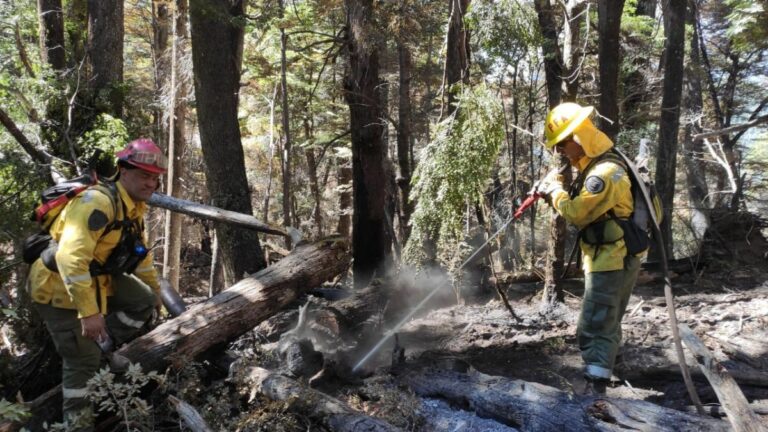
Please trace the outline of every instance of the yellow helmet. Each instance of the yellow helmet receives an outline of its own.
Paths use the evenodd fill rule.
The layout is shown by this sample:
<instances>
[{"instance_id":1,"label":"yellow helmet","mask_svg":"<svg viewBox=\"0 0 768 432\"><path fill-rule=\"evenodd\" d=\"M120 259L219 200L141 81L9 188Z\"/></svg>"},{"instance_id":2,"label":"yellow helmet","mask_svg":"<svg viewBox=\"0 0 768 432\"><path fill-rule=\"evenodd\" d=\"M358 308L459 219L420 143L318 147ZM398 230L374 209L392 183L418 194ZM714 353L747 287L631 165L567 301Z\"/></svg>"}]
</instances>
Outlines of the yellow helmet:
<instances>
[{"instance_id":1,"label":"yellow helmet","mask_svg":"<svg viewBox=\"0 0 768 432\"><path fill-rule=\"evenodd\" d=\"M546 119L545 128L546 148L551 149L557 144L572 134L575 129L586 119L593 113L595 107L589 106L583 107L577 103L567 102L559 105L552 109L548 114Z\"/></svg>"}]
</instances>

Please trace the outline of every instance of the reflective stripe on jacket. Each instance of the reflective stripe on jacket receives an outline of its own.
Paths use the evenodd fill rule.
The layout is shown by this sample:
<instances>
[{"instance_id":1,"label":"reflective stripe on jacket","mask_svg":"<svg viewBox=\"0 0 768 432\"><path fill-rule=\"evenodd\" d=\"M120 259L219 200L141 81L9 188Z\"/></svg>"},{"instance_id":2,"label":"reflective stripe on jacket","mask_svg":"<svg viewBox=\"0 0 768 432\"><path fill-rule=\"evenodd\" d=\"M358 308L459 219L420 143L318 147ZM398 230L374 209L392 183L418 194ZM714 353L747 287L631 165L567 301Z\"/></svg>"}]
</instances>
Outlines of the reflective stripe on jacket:
<instances>
[{"instance_id":1,"label":"reflective stripe on jacket","mask_svg":"<svg viewBox=\"0 0 768 432\"><path fill-rule=\"evenodd\" d=\"M59 273L50 271L39 259L31 265L29 283L33 302L45 304L50 303L54 307L77 310L79 318L87 317L99 313L106 314L107 297L114 293L110 274L91 278L89 266L94 259L101 264L105 262L121 238L121 227L116 228L104 235L107 223L102 224L93 216L95 212L102 212L110 222L123 215L122 203L117 203L117 216L108 190L97 186L82 192L68 203L50 229L51 236L59 245L55 256ZM159 294L159 285L156 271L153 265L153 255L151 251L139 264L134 274ZM147 210L145 202L134 203L118 180L116 184L120 200L124 203L128 219L142 221Z\"/></svg>"}]
</instances>

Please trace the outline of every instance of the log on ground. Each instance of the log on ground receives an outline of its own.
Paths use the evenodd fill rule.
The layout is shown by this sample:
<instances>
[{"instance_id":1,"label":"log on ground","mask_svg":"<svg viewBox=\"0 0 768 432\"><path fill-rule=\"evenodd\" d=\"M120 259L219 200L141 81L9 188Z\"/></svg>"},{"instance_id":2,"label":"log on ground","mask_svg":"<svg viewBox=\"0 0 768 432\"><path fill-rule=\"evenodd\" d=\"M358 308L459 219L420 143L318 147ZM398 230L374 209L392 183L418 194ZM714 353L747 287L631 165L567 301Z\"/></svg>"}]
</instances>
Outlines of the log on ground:
<instances>
[{"instance_id":1,"label":"log on ground","mask_svg":"<svg viewBox=\"0 0 768 432\"><path fill-rule=\"evenodd\" d=\"M386 432L399 431L400 429L384 421L366 415L353 409L341 401L318 391L303 386L294 380L262 368L254 367L248 370L246 380L254 385L253 389L260 392L272 400L291 401L291 409L322 423L326 427L332 431L343 432L365 431L370 432Z\"/></svg>"},{"instance_id":2,"label":"log on ground","mask_svg":"<svg viewBox=\"0 0 768 432\"><path fill-rule=\"evenodd\" d=\"M182 315L159 326L152 331L121 348L116 353L135 363L140 363L144 370L160 370L170 363L176 366L182 365L210 347L233 340L251 329L260 322L277 312L296 299L299 295L329 279L348 268L350 258L346 243L340 238L331 238L297 248L288 256L274 265L266 268L244 279L205 302L191 307Z\"/></svg>"},{"instance_id":3,"label":"log on ground","mask_svg":"<svg viewBox=\"0 0 768 432\"><path fill-rule=\"evenodd\" d=\"M755 413L750 409L748 401L726 368L714 359L709 351L689 327L680 323L679 328L682 338L689 350L693 352L702 372L706 376L713 388L735 432L758 432L763 430Z\"/></svg>"},{"instance_id":4,"label":"log on ground","mask_svg":"<svg viewBox=\"0 0 768 432\"><path fill-rule=\"evenodd\" d=\"M644 401L609 398L599 398L575 395L541 384L487 375L475 371L468 374L438 369L410 370L399 377L400 382L411 387L418 396L444 399L462 408L476 412L479 416L492 419L512 427L528 431L582 431L586 430L613 431L621 429L659 431L726 431L730 429L727 422L673 410Z\"/></svg>"}]
</instances>

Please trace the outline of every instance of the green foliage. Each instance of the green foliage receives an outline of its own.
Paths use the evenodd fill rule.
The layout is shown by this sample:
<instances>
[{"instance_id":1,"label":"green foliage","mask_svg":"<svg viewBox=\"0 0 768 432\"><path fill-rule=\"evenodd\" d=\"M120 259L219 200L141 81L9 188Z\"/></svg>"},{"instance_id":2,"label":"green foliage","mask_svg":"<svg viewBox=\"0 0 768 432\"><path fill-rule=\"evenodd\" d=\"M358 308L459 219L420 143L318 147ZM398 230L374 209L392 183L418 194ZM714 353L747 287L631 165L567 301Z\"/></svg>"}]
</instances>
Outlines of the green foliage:
<instances>
[{"instance_id":1,"label":"green foliage","mask_svg":"<svg viewBox=\"0 0 768 432\"><path fill-rule=\"evenodd\" d=\"M726 33L733 41L736 49L746 51L754 48L763 49L768 48L768 30L765 25L768 20L768 5L764 2L748 0L726 0L725 4L731 8L727 16L728 27Z\"/></svg>"},{"instance_id":2,"label":"green foliage","mask_svg":"<svg viewBox=\"0 0 768 432\"><path fill-rule=\"evenodd\" d=\"M114 169L114 154L119 150L124 147L129 140L128 132L125 124L122 120L115 118L108 114L103 113L98 116L91 130L87 132L78 140L77 145L82 153L82 159L102 174L109 175Z\"/></svg>"},{"instance_id":3,"label":"green foliage","mask_svg":"<svg viewBox=\"0 0 768 432\"><path fill-rule=\"evenodd\" d=\"M4 399L0 399L0 420L5 421L21 422L24 421L32 415L23 405L12 403Z\"/></svg>"},{"instance_id":4,"label":"green foliage","mask_svg":"<svg viewBox=\"0 0 768 432\"><path fill-rule=\"evenodd\" d=\"M474 54L487 63L492 63L496 61L506 64L515 64L524 56L530 54L530 50L536 51L541 43L541 36L538 30L537 17L532 5L512 0L502 0L500 1L487 1L473 2L465 18L468 26L472 32L473 43L478 43L482 49Z\"/></svg>"},{"instance_id":5,"label":"green foliage","mask_svg":"<svg viewBox=\"0 0 768 432\"><path fill-rule=\"evenodd\" d=\"M416 204L412 219L412 233L404 252L405 261L417 265L423 262L424 256L422 245L427 239L437 239L438 256L443 263L453 262L463 238L462 227L467 206L473 206L481 200L504 137L501 103L484 85L473 88L465 88L459 99L459 107L456 112L436 125L432 141L421 151L419 164L414 174L412 199Z\"/></svg>"},{"instance_id":6,"label":"green foliage","mask_svg":"<svg viewBox=\"0 0 768 432\"><path fill-rule=\"evenodd\" d=\"M124 423L130 430L130 425L136 423L141 424L148 423L151 419L149 415L151 408L145 400L140 397L140 392L143 387L153 381L161 386L165 384L165 375L161 375L154 371L144 373L139 364L130 364L122 379L117 379L115 375L107 368L101 370L92 378L88 382L89 398L96 403L99 411L114 412L121 416Z\"/></svg>"}]
</instances>

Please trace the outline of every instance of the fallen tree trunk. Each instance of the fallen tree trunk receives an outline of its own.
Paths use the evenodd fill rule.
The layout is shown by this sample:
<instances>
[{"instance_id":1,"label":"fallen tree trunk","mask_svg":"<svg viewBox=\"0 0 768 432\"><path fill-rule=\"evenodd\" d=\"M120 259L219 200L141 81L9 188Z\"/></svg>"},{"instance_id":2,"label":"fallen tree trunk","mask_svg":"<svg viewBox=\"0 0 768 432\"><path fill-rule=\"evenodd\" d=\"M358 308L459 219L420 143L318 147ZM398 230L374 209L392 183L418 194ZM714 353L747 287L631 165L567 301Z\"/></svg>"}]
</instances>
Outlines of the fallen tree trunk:
<instances>
[{"instance_id":1,"label":"fallen tree trunk","mask_svg":"<svg viewBox=\"0 0 768 432\"><path fill-rule=\"evenodd\" d=\"M148 202L150 205L161 208L199 218L232 224L242 227L270 234L281 235L287 237L292 238L297 234L288 229L284 229L280 227L262 222L251 215L236 212L173 197L158 193L154 193Z\"/></svg>"},{"instance_id":2,"label":"fallen tree trunk","mask_svg":"<svg viewBox=\"0 0 768 432\"><path fill-rule=\"evenodd\" d=\"M300 246L284 259L244 279L205 302L193 306L179 316L158 326L149 333L127 344L114 353L114 357L121 357L131 362L141 364L144 371L164 369L168 366L180 367L211 347L234 340L293 301L301 294L348 269L350 258L346 242L339 236ZM39 430L43 422L57 418L51 412L60 412L60 391L50 391L27 404L33 415L28 426L31 430Z\"/></svg>"},{"instance_id":3,"label":"fallen tree trunk","mask_svg":"<svg viewBox=\"0 0 768 432\"><path fill-rule=\"evenodd\" d=\"M244 279L205 302L191 307L180 316L159 326L149 333L133 341L115 352L135 363L140 363L145 370L161 370L170 363L179 367L212 346L235 339L249 330L293 301L302 293L321 284L348 268L350 258L346 243L340 238L331 238L297 248L294 252L274 265Z\"/></svg>"},{"instance_id":4,"label":"fallen tree trunk","mask_svg":"<svg viewBox=\"0 0 768 432\"><path fill-rule=\"evenodd\" d=\"M576 396L545 385L473 372L469 374L435 369L425 369L408 372L399 377L399 381L411 387L418 396L440 398L475 412L482 417L490 418L512 427L527 431L569 431L578 432L586 430L611 431L622 429L660 431L726 431L730 429L727 422L673 410L644 401Z\"/></svg>"},{"instance_id":5,"label":"fallen tree trunk","mask_svg":"<svg viewBox=\"0 0 768 432\"><path fill-rule=\"evenodd\" d=\"M272 400L291 401L291 409L322 423L326 427L332 431L345 432L355 432L359 431L376 432L400 431L401 429L381 420L366 415L353 409L339 400L320 392L303 386L289 378L259 367L253 367L248 370L246 380L254 384L254 389L260 392Z\"/></svg>"},{"instance_id":6,"label":"fallen tree trunk","mask_svg":"<svg viewBox=\"0 0 768 432\"><path fill-rule=\"evenodd\" d=\"M758 432L762 430L759 420L755 414L750 408L747 400L739 387L729 373L727 369L714 359L709 351L688 326L680 323L679 328L683 340L688 348L693 353L701 371L707 378L712 386L723 409L726 413L729 421L736 432Z\"/></svg>"}]
</instances>

